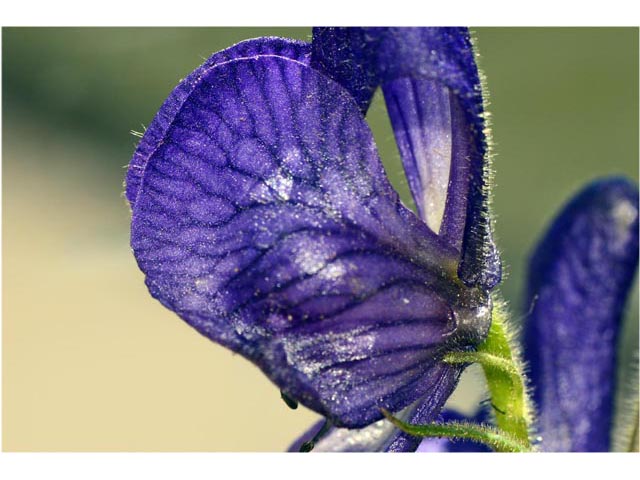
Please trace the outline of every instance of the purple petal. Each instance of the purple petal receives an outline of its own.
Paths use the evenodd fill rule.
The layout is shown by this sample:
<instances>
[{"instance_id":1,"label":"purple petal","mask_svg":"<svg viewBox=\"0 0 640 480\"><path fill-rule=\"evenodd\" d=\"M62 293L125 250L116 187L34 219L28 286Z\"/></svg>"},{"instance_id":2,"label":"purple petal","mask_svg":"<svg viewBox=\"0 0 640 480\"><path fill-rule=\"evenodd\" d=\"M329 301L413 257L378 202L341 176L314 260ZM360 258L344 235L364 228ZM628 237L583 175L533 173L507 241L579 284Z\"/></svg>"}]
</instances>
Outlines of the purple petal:
<instances>
[{"instance_id":1,"label":"purple petal","mask_svg":"<svg viewBox=\"0 0 640 480\"><path fill-rule=\"evenodd\" d=\"M385 97L398 144L419 214L430 228L458 250L461 250L464 230L469 189L471 146L469 138L467 121L458 101L443 84L436 80L404 77L384 84Z\"/></svg>"},{"instance_id":2,"label":"purple petal","mask_svg":"<svg viewBox=\"0 0 640 480\"><path fill-rule=\"evenodd\" d=\"M638 189L625 179L613 178L592 183L572 200L555 220L531 259L528 286L528 298L535 306L525 328L526 356L530 363L534 397L539 410L539 432L542 437L541 449L548 451L609 451L615 386L616 348L623 309L638 262Z\"/></svg>"},{"instance_id":3,"label":"purple petal","mask_svg":"<svg viewBox=\"0 0 640 480\"><path fill-rule=\"evenodd\" d=\"M413 424L425 424L437 421L440 417L440 412L449 395L454 391L455 383L445 397L438 392L431 393L420 401L418 406L411 414L407 416L406 421ZM399 431L393 440L388 443L385 451L394 452L412 452L416 450L423 440L422 438L414 436L404 432ZM462 372L463 368L457 372L458 376ZM456 376L456 385L458 378Z\"/></svg>"},{"instance_id":4,"label":"purple petal","mask_svg":"<svg viewBox=\"0 0 640 480\"><path fill-rule=\"evenodd\" d=\"M457 377L457 370L438 361L447 350L468 348L485 337L490 321L487 294L456 282L456 254L403 205L386 178L370 132L348 91L299 61L268 55L230 61L213 67L201 75L148 160L133 212L131 244L151 294L206 336L245 356L259 366L288 396L331 419L337 426L362 427L381 418L380 406L396 412L430 393L449 392L452 384L441 379Z\"/></svg>"},{"instance_id":5,"label":"purple petal","mask_svg":"<svg viewBox=\"0 0 640 480\"><path fill-rule=\"evenodd\" d=\"M329 431L313 448L313 452L408 452L415 451L422 439L402 432L386 419L382 419L361 429L351 429L332 427ZM444 403L456 387L462 369L455 369L442 365L435 373L441 377L434 381L434 388L424 399L400 412L397 416L405 421L413 423L427 423L437 419ZM293 452L298 452L302 444L312 438L322 427L325 421L319 421L293 442L288 451Z\"/></svg>"},{"instance_id":6,"label":"purple petal","mask_svg":"<svg viewBox=\"0 0 640 480\"><path fill-rule=\"evenodd\" d=\"M361 429L352 430L333 427L315 446L312 452L452 452L487 452L491 451L485 445L470 441L454 441L444 438L420 438L409 435L396 428L385 418L373 424ZM437 411L430 409L418 408L414 406L399 414L398 417L413 424L424 424L436 421L442 422L468 420L478 423L487 421L486 411L481 411L475 416L470 419L452 410L443 410L439 416ZM289 448L288 452L298 452L302 444L312 438L323 427L324 421L319 421L298 438ZM429 401L419 406L429 405ZM423 414L428 410L428 415Z\"/></svg>"},{"instance_id":7,"label":"purple petal","mask_svg":"<svg viewBox=\"0 0 640 480\"><path fill-rule=\"evenodd\" d=\"M489 173L482 93L470 37L467 28L315 28L312 46L312 65L329 75L350 91L365 113L376 86L382 86L409 184L420 216L434 232L438 233L447 243L461 252L460 277L467 285L491 290L501 280L501 264L492 236L489 208Z\"/></svg>"},{"instance_id":8,"label":"purple petal","mask_svg":"<svg viewBox=\"0 0 640 480\"><path fill-rule=\"evenodd\" d=\"M357 429L353 429L332 427L327 434L315 444L312 453L336 452L378 452L385 451L385 447L389 440L395 437L399 431L390 422L385 419L381 419L374 423L363 428ZM313 438L320 430L324 424L325 420L320 420L311 427L290 445L287 452L299 452L302 444Z\"/></svg>"},{"instance_id":9,"label":"purple petal","mask_svg":"<svg viewBox=\"0 0 640 480\"><path fill-rule=\"evenodd\" d=\"M137 147L128 169L126 180L126 197L133 210L135 204L140 183L144 174L145 167L149 158L159 146L176 115L203 75L216 65L235 59L248 58L260 55L274 55L292 59L308 65L310 57L310 44L295 40L273 37L262 37L244 41L214 54L195 70L177 86L166 100L146 130L144 135Z\"/></svg>"},{"instance_id":10,"label":"purple petal","mask_svg":"<svg viewBox=\"0 0 640 480\"><path fill-rule=\"evenodd\" d=\"M350 28L314 27L313 32L311 66L319 71L328 75L351 93L364 116L368 109L375 90L380 84L377 72L369 54L369 46L370 40L367 35L367 28Z\"/></svg>"}]
</instances>

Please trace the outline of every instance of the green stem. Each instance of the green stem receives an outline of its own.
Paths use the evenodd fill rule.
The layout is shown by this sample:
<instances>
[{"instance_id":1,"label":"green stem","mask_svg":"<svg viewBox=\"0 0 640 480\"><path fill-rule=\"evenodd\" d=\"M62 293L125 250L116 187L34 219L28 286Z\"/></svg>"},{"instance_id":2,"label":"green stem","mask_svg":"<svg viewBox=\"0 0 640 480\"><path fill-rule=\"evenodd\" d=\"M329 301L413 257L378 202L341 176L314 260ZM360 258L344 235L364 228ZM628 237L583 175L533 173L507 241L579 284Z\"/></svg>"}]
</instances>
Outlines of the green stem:
<instances>
[{"instance_id":1,"label":"green stem","mask_svg":"<svg viewBox=\"0 0 640 480\"><path fill-rule=\"evenodd\" d=\"M511 336L507 328L504 310L497 301L492 316L492 323L487 339L478 347L477 352L453 352L445 356L445 361L452 363L478 363L482 366L487 382L491 399L491 403L495 410L496 422L498 428L517 440L530 449L529 433L529 426L531 422L531 416L528 399L524 383L524 377L517 350L511 346Z\"/></svg>"},{"instance_id":2,"label":"green stem","mask_svg":"<svg viewBox=\"0 0 640 480\"><path fill-rule=\"evenodd\" d=\"M509 375L515 376L519 375L519 373L511 361L499 356L485 352L478 351L476 352L452 352L444 356L443 361L450 363L479 363L484 366L488 365L497 370L500 370Z\"/></svg>"},{"instance_id":3,"label":"green stem","mask_svg":"<svg viewBox=\"0 0 640 480\"><path fill-rule=\"evenodd\" d=\"M441 424L437 423L422 425L413 425L402 421L392 416L390 413L383 409L383 413L395 426L408 433L416 436L425 437L443 437L461 440L466 439L476 441L487 445L497 452L524 452L529 451L529 447L511 436L493 427L485 425L481 425L468 422L449 422Z\"/></svg>"}]
</instances>

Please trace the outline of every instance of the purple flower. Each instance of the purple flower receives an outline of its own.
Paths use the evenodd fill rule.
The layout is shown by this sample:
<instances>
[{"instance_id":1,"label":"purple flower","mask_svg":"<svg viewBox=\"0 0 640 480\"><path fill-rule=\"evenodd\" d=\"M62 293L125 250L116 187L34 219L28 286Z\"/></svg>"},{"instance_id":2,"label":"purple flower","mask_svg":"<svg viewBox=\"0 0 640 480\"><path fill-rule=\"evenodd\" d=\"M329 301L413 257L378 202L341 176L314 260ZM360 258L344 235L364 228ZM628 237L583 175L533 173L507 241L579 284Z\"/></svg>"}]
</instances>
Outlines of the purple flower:
<instances>
[{"instance_id":1,"label":"purple flower","mask_svg":"<svg viewBox=\"0 0 640 480\"><path fill-rule=\"evenodd\" d=\"M539 447L545 451L609 451L611 447L611 434L616 386L617 345L624 307L638 263L638 188L625 179L611 178L592 183L570 201L553 223L531 258L528 282L528 301L535 306L525 325L525 354L530 363L530 374L535 402L539 410L537 432L542 439Z\"/></svg>"},{"instance_id":2,"label":"purple flower","mask_svg":"<svg viewBox=\"0 0 640 480\"><path fill-rule=\"evenodd\" d=\"M487 151L480 84L467 29L416 28L412 29L315 29L313 44L274 38L251 39L215 54L176 87L151 123L132 158L127 176L126 196L133 210L131 244L151 294L202 334L251 360L291 399L307 406L341 427L360 428L382 419L381 407L420 422L436 418L464 367L441 361L446 352L471 350L486 337L492 313L489 292L500 280L500 264L492 239L488 212ZM363 115L376 86L382 86L420 218L404 206L387 179ZM415 448L420 440L399 433L388 449Z\"/></svg>"}]
</instances>

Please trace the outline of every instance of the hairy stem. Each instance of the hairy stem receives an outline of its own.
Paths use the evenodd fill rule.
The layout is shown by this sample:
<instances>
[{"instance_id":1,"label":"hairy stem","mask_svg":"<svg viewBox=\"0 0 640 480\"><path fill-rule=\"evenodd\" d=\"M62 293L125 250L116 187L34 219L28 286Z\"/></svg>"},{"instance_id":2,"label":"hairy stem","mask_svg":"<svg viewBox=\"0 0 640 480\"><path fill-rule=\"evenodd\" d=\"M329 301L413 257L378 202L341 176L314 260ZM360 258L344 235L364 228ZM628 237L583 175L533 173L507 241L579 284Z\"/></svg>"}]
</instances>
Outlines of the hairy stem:
<instances>
[{"instance_id":1,"label":"hairy stem","mask_svg":"<svg viewBox=\"0 0 640 480\"><path fill-rule=\"evenodd\" d=\"M519 353L507 328L505 312L500 303L495 301L491 327L487 338L478 348L476 352L453 352L445 356L444 360L450 363L478 363L482 366L487 382L491 399L491 403L494 408L497 428L530 449L531 447L529 436L529 426L531 422L531 415Z\"/></svg>"},{"instance_id":2,"label":"hairy stem","mask_svg":"<svg viewBox=\"0 0 640 480\"><path fill-rule=\"evenodd\" d=\"M467 422L457 422L437 423L422 425L414 425L406 423L394 417L387 411L383 410L384 415L396 426L407 433L417 436L426 437L443 437L461 440L466 439L476 441L487 445L495 451L500 452L524 452L529 451L529 447L518 440L494 427Z\"/></svg>"}]
</instances>

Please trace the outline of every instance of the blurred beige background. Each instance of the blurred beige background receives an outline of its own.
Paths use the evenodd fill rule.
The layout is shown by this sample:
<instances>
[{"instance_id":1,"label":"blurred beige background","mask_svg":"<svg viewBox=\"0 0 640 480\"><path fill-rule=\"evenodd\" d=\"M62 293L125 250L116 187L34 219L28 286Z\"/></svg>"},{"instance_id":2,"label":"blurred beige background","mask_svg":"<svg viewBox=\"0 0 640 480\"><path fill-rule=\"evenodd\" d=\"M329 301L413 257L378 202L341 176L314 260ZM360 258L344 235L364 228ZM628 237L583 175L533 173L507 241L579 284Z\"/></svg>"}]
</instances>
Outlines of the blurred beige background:
<instances>
[{"instance_id":1,"label":"blurred beige background","mask_svg":"<svg viewBox=\"0 0 640 480\"><path fill-rule=\"evenodd\" d=\"M202 337L149 296L128 245L129 212L122 195L122 180L136 141L128 132L146 125L174 85L213 52L255 35L277 35L307 39L311 29L11 29L3 29L3 449L14 451L281 451L318 416L303 408L291 412L280 399L278 390L250 363ZM483 68L488 77L497 148L495 206L498 219L498 235L509 274L502 289L516 312L523 311L519 303L527 254L555 211L581 184L598 175L621 173L638 180L638 29L477 29ZM381 98L377 97L370 118L391 178L406 199L407 190ZM463 409L473 409L482 398L478 380L467 378L452 402ZM637 347L637 293L630 307L627 352Z\"/></svg>"}]
</instances>

